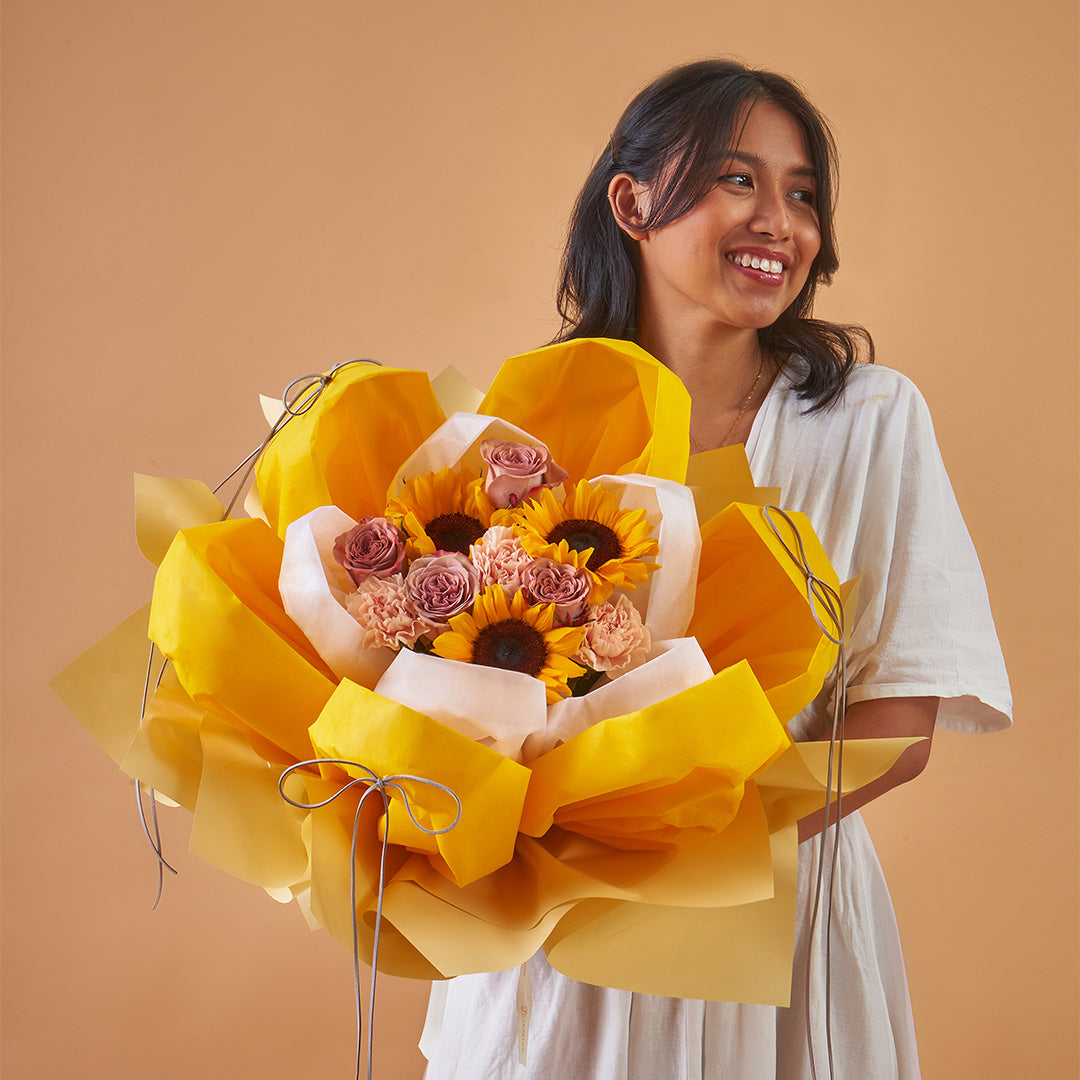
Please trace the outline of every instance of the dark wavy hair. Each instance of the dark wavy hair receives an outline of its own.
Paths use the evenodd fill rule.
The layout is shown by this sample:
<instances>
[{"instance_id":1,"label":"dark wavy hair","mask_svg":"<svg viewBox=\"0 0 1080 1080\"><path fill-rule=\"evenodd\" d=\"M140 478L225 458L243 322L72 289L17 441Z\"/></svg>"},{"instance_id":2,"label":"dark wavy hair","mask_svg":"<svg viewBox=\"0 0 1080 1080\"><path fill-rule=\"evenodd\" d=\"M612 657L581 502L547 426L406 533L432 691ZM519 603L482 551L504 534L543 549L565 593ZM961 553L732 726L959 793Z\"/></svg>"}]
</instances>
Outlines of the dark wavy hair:
<instances>
[{"instance_id":1,"label":"dark wavy hair","mask_svg":"<svg viewBox=\"0 0 1080 1080\"><path fill-rule=\"evenodd\" d=\"M815 173L821 246L801 293L773 324L758 331L761 348L782 365L790 365L799 397L810 402L809 412L830 405L840 394L863 344L870 362L875 354L869 333L863 327L837 324L811 318L817 286L829 283L839 264L834 227L837 169L836 144L825 120L796 84L780 74L750 68L728 58L693 62L670 70L637 94L619 120L606 148L590 172L572 211L557 298L563 325L556 342L591 336L635 340L639 284L632 253L633 243L619 227L608 204L608 188L613 176L625 171L655 193L641 227L649 231L668 224L692 210L715 185L718 167L738 144L740 120L754 103L764 102L785 110L800 125Z\"/></svg>"}]
</instances>

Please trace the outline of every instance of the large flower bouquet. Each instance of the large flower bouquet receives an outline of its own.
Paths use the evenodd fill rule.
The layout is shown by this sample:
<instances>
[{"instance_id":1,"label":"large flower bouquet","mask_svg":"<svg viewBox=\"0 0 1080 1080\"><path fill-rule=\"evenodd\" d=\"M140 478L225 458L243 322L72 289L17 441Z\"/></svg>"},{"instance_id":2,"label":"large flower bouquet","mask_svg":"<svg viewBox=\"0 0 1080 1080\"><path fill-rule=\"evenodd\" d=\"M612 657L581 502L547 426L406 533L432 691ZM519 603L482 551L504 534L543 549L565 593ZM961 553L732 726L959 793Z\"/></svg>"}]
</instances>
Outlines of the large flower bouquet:
<instances>
[{"instance_id":1,"label":"large flower bouquet","mask_svg":"<svg viewBox=\"0 0 1080 1080\"><path fill-rule=\"evenodd\" d=\"M824 801L825 748L792 743L783 725L818 692L836 654L807 590L807 575L840 588L805 518L784 517L800 535L806 565L800 565L762 506L778 494L754 488L741 450L688 457L689 397L674 375L631 343L587 340L554 346L508 360L481 402L447 416L426 374L355 364L337 370L307 407L281 426L260 457L249 518L222 521L219 502L194 481L141 481L139 542L159 566L149 616L135 616L58 677L56 686L127 773L193 811L194 853L301 906L309 918L352 947L354 910L362 953L371 955L383 840L387 847L379 969L423 979L511 967L543 947L555 968L584 981L676 996L786 1003L794 933L795 822ZM168 661L144 710L115 719L133 692L116 659L147 627ZM427 778L435 785L402 781L386 809L349 784L366 772ZM905 744L898 740L851 760L844 779L850 788L885 770Z\"/></svg>"}]
</instances>

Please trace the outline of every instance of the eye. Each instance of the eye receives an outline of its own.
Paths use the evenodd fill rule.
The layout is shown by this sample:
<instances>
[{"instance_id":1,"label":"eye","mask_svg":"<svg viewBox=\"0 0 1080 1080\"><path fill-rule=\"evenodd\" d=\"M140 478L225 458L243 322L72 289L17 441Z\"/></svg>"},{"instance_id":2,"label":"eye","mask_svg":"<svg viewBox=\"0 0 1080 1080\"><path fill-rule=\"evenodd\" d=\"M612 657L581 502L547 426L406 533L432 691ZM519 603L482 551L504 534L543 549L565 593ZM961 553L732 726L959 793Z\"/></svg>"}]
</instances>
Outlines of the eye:
<instances>
[{"instance_id":1,"label":"eye","mask_svg":"<svg viewBox=\"0 0 1080 1080\"><path fill-rule=\"evenodd\" d=\"M811 207L816 207L817 201L816 192L811 188L801 188L792 192L790 197Z\"/></svg>"},{"instance_id":2,"label":"eye","mask_svg":"<svg viewBox=\"0 0 1080 1080\"><path fill-rule=\"evenodd\" d=\"M719 182L733 185L737 187L748 188L753 188L753 181L749 174L742 172L733 172L720 176Z\"/></svg>"}]
</instances>

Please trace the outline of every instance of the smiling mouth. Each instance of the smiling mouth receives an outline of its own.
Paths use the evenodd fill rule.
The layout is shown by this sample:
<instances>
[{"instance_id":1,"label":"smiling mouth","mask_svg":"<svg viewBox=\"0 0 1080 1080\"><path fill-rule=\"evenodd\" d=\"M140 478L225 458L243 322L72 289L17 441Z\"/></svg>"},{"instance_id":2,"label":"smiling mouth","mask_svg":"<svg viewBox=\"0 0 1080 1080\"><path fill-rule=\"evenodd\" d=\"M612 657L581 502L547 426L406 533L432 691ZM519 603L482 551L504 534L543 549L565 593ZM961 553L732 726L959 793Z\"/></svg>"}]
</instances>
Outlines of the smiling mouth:
<instances>
[{"instance_id":1,"label":"smiling mouth","mask_svg":"<svg viewBox=\"0 0 1080 1080\"><path fill-rule=\"evenodd\" d=\"M726 257L728 261L740 266L750 268L771 274L782 274L785 266L779 261L762 258L745 254L728 254Z\"/></svg>"}]
</instances>

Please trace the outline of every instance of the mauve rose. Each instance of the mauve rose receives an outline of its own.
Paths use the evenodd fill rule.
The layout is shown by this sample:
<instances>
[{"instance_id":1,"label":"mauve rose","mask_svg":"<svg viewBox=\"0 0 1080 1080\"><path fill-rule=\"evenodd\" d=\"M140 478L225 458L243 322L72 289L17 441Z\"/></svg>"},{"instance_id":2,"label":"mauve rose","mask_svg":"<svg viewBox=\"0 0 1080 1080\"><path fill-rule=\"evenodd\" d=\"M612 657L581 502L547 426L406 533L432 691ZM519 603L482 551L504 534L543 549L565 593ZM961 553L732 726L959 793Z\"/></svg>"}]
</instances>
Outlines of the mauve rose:
<instances>
[{"instance_id":1,"label":"mauve rose","mask_svg":"<svg viewBox=\"0 0 1080 1080\"><path fill-rule=\"evenodd\" d=\"M405 553L405 545L395 526L383 517L364 517L354 528L336 537L334 545L334 557L348 572L354 583L359 586L368 577L384 578L396 573L401 566Z\"/></svg>"},{"instance_id":2,"label":"mauve rose","mask_svg":"<svg viewBox=\"0 0 1080 1080\"><path fill-rule=\"evenodd\" d=\"M585 637L573 660L599 671L612 672L644 660L651 645L651 636L638 611L625 595L619 594L614 602L608 601L595 607L585 625Z\"/></svg>"},{"instance_id":3,"label":"mauve rose","mask_svg":"<svg viewBox=\"0 0 1080 1080\"><path fill-rule=\"evenodd\" d=\"M471 605L479 589L479 573L468 558L458 552L419 557L412 562L405 580L406 593L421 618L440 626L446 625L451 617L463 611Z\"/></svg>"},{"instance_id":4,"label":"mauve rose","mask_svg":"<svg viewBox=\"0 0 1080 1080\"><path fill-rule=\"evenodd\" d=\"M574 623L584 613L592 587L591 579L586 570L547 559L536 559L523 573L523 590L531 603L554 603L557 618L567 624Z\"/></svg>"},{"instance_id":5,"label":"mauve rose","mask_svg":"<svg viewBox=\"0 0 1080 1080\"><path fill-rule=\"evenodd\" d=\"M486 439L481 442L481 455L488 467L485 483L485 494L496 508L515 507L537 488L556 486L569 475L551 459L550 452L543 447L496 439Z\"/></svg>"}]
</instances>

